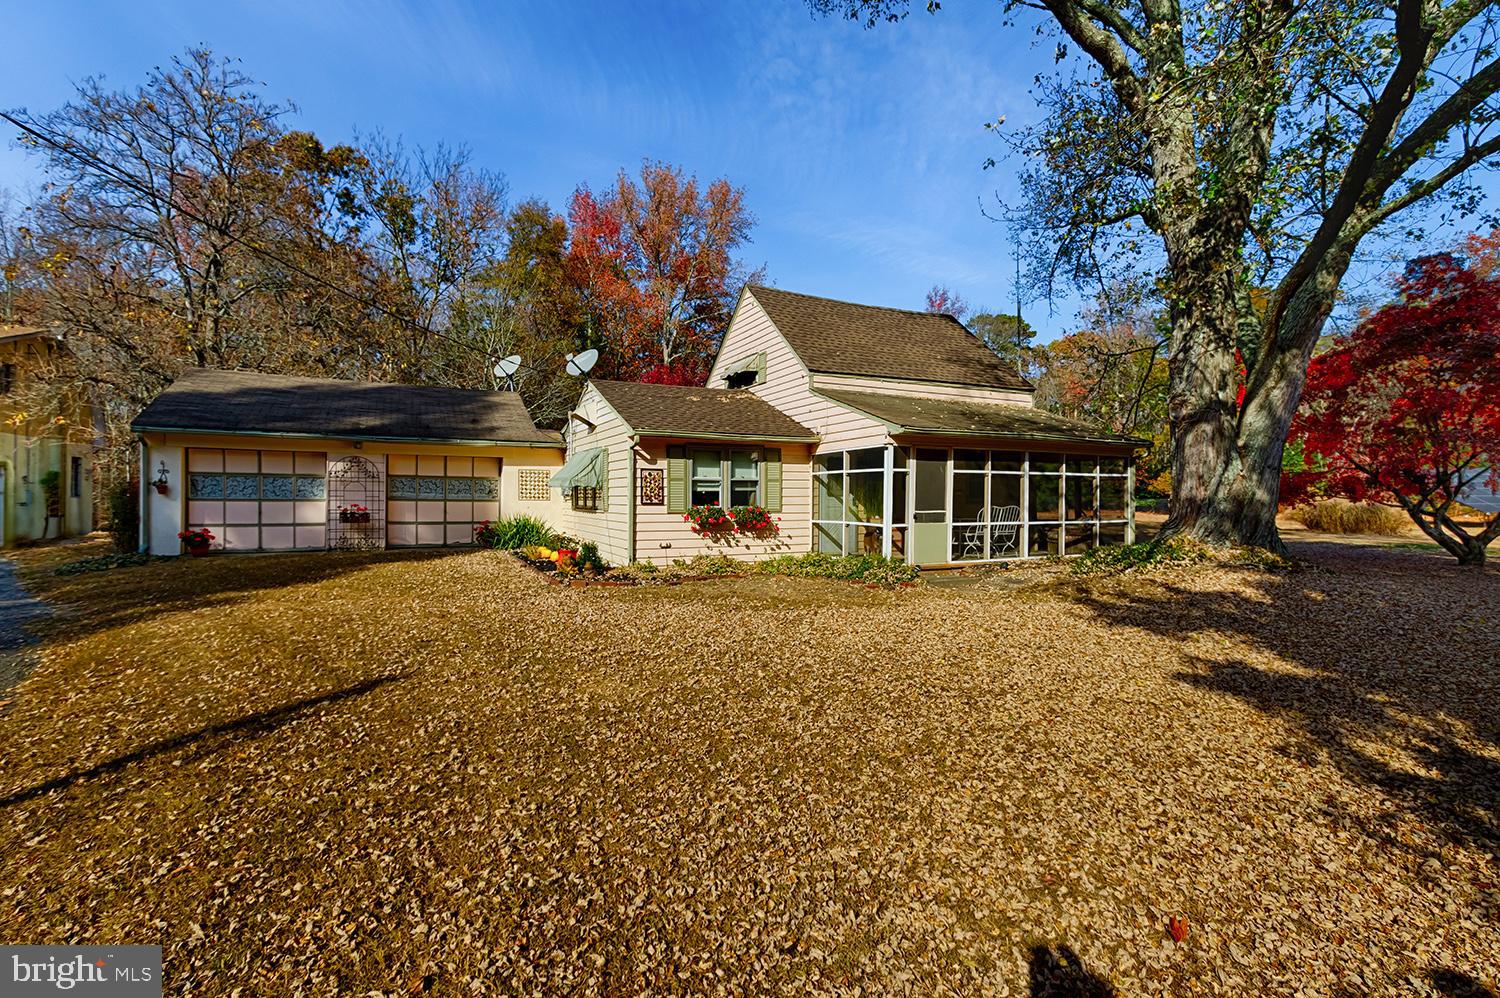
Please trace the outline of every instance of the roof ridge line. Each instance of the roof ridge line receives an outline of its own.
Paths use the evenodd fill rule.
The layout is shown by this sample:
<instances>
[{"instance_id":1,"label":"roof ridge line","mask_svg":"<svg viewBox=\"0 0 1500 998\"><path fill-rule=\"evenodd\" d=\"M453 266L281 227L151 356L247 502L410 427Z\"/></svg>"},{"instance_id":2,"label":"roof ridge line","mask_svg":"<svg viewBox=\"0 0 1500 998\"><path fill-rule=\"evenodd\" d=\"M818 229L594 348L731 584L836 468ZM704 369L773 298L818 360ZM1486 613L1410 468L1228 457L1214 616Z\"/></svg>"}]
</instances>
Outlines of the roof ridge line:
<instances>
[{"instance_id":1,"label":"roof ridge line","mask_svg":"<svg viewBox=\"0 0 1500 998\"><path fill-rule=\"evenodd\" d=\"M814 300L862 308L874 309L918 316L927 316L950 319L962 326L964 325L957 317L945 312L934 312L924 309L913 309L857 302L785 289L768 285L747 284L747 288L752 291L758 289L787 294Z\"/></svg>"}]
</instances>

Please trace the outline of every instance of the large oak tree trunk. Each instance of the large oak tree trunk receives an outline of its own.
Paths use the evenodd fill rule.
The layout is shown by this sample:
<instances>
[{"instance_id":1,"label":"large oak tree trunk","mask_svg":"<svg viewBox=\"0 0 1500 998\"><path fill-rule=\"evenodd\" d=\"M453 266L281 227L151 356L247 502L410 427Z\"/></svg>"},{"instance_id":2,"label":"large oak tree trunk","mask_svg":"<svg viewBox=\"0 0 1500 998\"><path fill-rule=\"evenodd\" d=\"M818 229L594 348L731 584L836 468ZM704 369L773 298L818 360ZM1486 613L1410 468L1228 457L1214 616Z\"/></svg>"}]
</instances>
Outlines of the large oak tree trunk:
<instances>
[{"instance_id":1,"label":"large oak tree trunk","mask_svg":"<svg viewBox=\"0 0 1500 998\"><path fill-rule=\"evenodd\" d=\"M1332 252L1315 273L1296 289L1280 314L1276 328L1262 335L1248 358L1244 402L1236 406L1234 339L1225 340L1224 315L1234 313L1230 302L1209 311L1220 325L1212 332L1190 326L1178 333L1186 346L1180 359L1174 347L1172 371L1173 497L1164 535L1181 534L1215 544L1238 544L1285 552L1276 522L1284 445L1305 384L1307 366L1330 311L1340 282L1348 266L1350 255L1341 249ZM1252 320L1242 301L1240 320ZM1203 372L1213 371L1212 383L1205 383ZM1229 385L1221 387L1227 364Z\"/></svg>"}]
</instances>

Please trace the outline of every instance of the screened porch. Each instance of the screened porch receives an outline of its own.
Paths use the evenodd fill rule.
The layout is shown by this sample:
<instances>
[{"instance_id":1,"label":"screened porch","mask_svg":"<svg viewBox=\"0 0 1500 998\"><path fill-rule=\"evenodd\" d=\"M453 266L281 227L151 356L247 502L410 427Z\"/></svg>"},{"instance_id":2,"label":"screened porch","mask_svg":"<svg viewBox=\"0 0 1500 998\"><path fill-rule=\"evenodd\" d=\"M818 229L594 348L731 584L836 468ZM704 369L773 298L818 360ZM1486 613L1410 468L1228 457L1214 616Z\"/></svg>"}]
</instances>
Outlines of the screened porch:
<instances>
[{"instance_id":1,"label":"screened porch","mask_svg":"<svg viewBox=\"0 0 1500 998\"><path fill-rule=\"evenodd\" d=\"M880 554L922 565L963 564L1078 554L1097 546L1134 541L1133 462L1128 453L1085 453L894 443L883 446L820 454L813 458L813 546L815 551L834 554Z\"/></svg>"}]
</instances>

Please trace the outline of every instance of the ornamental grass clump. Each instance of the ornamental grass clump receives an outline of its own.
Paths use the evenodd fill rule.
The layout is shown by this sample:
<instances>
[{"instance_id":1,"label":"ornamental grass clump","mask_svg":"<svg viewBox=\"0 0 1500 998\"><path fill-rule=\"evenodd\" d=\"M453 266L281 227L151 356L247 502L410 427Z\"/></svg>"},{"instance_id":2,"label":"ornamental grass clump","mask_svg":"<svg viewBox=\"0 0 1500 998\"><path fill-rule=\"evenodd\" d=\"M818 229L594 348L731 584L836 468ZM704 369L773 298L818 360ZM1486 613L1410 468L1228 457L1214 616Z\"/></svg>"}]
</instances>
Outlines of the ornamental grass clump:
<instances>
[{"instance_id":1,"label":"ornamental grass clump","mask_svg":"<svg viewBox=\"0 0 1500 998\"><path fill-rule=\"evenodd\" d=\"M1372 502L1353 502L1342 499L1335 498L1319 500L1292 508L1287 515L1311 530L1339 534L1366 534L1397 536L1404 534L1411 521L1405 513L1392 507Z\"/></svg>"},{"instance_id":2,"label":"ornamental grass clump","mask_svg":"<svg viewBox=\"0 0 1500 998\"><path fill-rule=\"evenodd\" d=\"M499 550L517 550L529 546L545 547L550 545L565 546L559 543L551 528L542 519L522 514L491 521L487 520L473 528L477 545Z\"/></svg>"}]
</instances>

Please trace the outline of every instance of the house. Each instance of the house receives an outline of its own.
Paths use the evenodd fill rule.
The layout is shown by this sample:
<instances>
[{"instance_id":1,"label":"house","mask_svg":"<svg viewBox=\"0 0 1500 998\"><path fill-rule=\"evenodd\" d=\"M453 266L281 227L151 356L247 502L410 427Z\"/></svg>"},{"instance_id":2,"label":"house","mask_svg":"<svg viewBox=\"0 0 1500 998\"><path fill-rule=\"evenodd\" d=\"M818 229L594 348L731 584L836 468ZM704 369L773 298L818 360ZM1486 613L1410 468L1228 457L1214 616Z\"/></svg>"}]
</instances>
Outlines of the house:
<instances>
[{"instance_id":1,"label":"house","mask_svg":"<svg viewBox=\"0 0 1500 998\"><path fill-rule=\"evenodd\" d=\"M142 440L143 542L154 553L176 554L183 527L209 527L226 551L466 544L481 520L527 512L582 540L592 540L610 563L667 562L709 552L754 559L782 553L881 554L928 566L1069 554L1133 539L1133 454L1143 443L1032 407L1032 387L950 316L860 305L751 285L741 295L705 388L597 381L587 383L562 435L535 427L518 395L201 370L188 372L142 412L133 425ZM767 511L767 526L746 532L693 522L749 505Z\"/></svg>"},{"instance_id":2,"label":"house","mask_svg":"<svg viewBox=\"0 0 1500 998\"><path fill-rule=\"evenodd\" d=\"M44 375L66 356L67 335L56 327L0 325L0 444L0 546L10 546L22 541L82 535L93 529L93 462L96 412L87 399L51 387Z\"/></svg>"},{"instance_id":3,"label":"house","mask_svg":"<svg viewBox=\"0 0 1500 998\"><path fill-rule=\"evenodd\" d=\"M779 552L874 553L929 566L1069 554L1133 539L1133 453L1145 443L1032 407L1033 388L951 316L855 304L752 285L742 292L704 388L591 382L567 425L568 462L551 481L566 497L561 523L572 535L596 541L610 562L663 562L708 551L753 558ZM775 535L694 531L686 518L695 507L761 505L780 519Z\"/></svg>"},{"instance_id":4,"label":"house","mask_svg":"<svg viewBox=\"0 0 1500 998\"><path fill-rule=\"evenodd\" d=\"M504 513L529 512L549 517L555 504L546 482L563 460L561 436L536 427L517 394L196 369L187 371L140 413L131 425L141 442L142 548L156 554L180 554L179 530L206 526L215 536L214 546L229 551L359 549L472 543L475 524Z\"/></svg>"}]
</instances>

